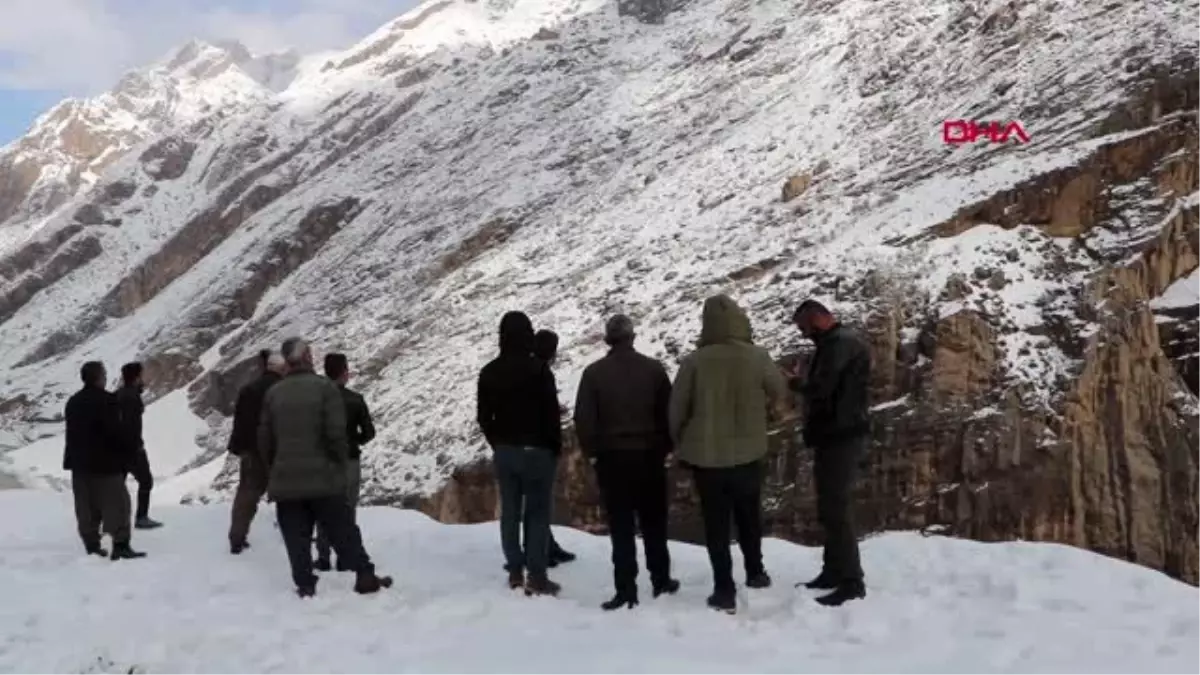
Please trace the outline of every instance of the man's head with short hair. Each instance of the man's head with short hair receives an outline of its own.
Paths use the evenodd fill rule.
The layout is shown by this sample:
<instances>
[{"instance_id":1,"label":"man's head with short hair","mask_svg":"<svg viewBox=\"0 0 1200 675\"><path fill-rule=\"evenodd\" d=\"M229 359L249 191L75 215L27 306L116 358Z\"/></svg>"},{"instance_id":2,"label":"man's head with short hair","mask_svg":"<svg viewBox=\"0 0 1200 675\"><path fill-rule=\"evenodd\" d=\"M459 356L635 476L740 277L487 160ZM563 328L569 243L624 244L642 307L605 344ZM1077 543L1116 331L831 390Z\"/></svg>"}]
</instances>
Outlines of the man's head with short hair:
<instances>
[{"instance_id":1,"label":"man's head with short hair","mask_svg":"<svg viewBox=\"0 0 1200 675\"><path fill-rule=\"evenodd\" d=\"M269 360L273 353L270 349L263 348L259 350L257 357L258 359L260 370L267 370L269 366Z\"/></svg>"},{"instance_id":2,"label":"man's head with short hair","mask_svg":"<svg viewBox=\"0 0 1200 675\"><path fill-rule=\"evenodd\" d=\"M325 355L323 364L325 375L330 379L344 385L348 382L349 374L348 360L345 354L341 353L329 353Z\"/></svg>"},{"instance_id":3,"label":"man's head with short hair","mask_svg":"<svg viewBox=\"0 0 1200 675\"><path fill-rule=\"evenodd\" d=\"M533 343L533 353L536 357L549 363L553 363L556 359L559 339L556 333L547 329L538 330L534 336Z\"/></svg>"},{"instance_id":4,"label":"man's head with short hair","mask_svg":"<svg viewBox=\"0 0 1200 675\"><path fill-rule=\"evenodd\" d=\"M139 362L131 362L123 365L121 369L121 373L122 381L125 386L138 386L142 385L143 365Z\"/></svg>"},{"instance_id":5,"label":"man's head with short hair","mask_svg":"<svg viewBox=\"0 0 1200 675\"><path fill-rule=\"evenodd\" d=\"M616 346L629 345L633 343L635 336L634 325L632 319L626 315L622 314L617 314L608 319L605 326L605 342L611 346Z\"/></svg>"},{"instance_id":6,"label":"man's head with short hair","mask_svg":"<svg viewBox=\"0 0 1200 675\"><path fill-rule=\"evenodd\" d=\"M807 299L794 311L792 321L804 336L811 339L834 326L836 322L835 318L827 307L815 299Z\"/></svg>"},{"instance_id":7,"label":"man's head with short hair","mask_svg":"<svg viewBox=\"0 0 1200 675\"><path fill-rule=\"evenodd\" d=\"M104 388L107 377L107 372L102 362L96 361L88 361L81 366L80 372L81 380L85 386L97 387Z\"/></svg>"},{"instance_id":8,"label":"man's head with short hair","mask_svg":"<svg viewBox=\"0 0 1200 675\"><path fill-rule=\"evenodd\" d=\"M282 355L289 369L302 368L313 369L313 358L311 347L305 339L298 337L294 337L286 340L282 343L281 350Z\"/></svg>"}]
</instances>

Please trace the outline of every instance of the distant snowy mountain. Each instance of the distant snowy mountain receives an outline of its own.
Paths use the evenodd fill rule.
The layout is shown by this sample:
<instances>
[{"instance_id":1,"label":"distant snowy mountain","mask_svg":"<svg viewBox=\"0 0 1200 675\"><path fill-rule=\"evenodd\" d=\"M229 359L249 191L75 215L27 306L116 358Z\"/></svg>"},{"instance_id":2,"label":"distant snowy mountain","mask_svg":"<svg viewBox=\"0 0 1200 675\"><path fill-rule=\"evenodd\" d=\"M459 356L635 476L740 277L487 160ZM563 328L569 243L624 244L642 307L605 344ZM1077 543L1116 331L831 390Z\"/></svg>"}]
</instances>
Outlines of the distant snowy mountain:
<instances>
[{"instance_id":1,"label":"distant snowy mountain","mask_svg":"<svg viewBox=\"0 0 1200 675\"><path fill-rule=\"evenodd\" d=\"M41 226L42 220L59 206L91 188L105 169L142 141L167 129L189 124L213 114L228 115L247 110L247 105L267 100L271 92L285 89L295 76L300 57L293 52L255 56L238 42L206 43L198 40L189 42L149 68L128 72L112 90L89 99L67 99L38 118L27 134L0 150L0 254L13 248Z\"/></svg>"},{"instance_id":2,"label":"distant snowy mountain","mask_svg":"<svg viewBox=\"0 0 1200 675\"><path fill-rule=\"evenodd\" d=\"M434 0L389 23L342 53L250 67L238 49L190 45L156 69L179 93L155 127L140 125L87 189L65 188L57 210L21 196L16 231L0 264L0 416L7 426L10 473L45 476L56 472L57 420L83 359L145 360L155 396L184 390L205 431L177 445L200 448L190 462L162 449L201 501L223 493L232 474L222 452L233 396L251 371L254 351L296 333L349 354L381 431L364 460L368 500L415 505L448 521L490 518L495 506L473 409L474 374L495 350L495 328L503 310L521 308L563 336L559 384L568 405L583 365L604 351L598 335L605 315L621 309L636 318L642 348L674 367L697 335L701 300L728 291L749 309L758 341L777 355L807 357L786 317L800 298L818 296L868 333L874 350L875 446L856 500L866 529L923 528L984 539L1041 539L1071 543L1154 567L1195 583L1197 576L1197 414L1194 304L1161 309L1151 304L1198 267L1196 2L989 0L926 2L691 0ZM767 525L779 535L805 541L816 537L807 449L780 432L767 479ZM564 463L559 518L582 527L597 527L600 512L588 469L572 450ZM945 145L941 125L948 119L1020 121L1031 141ZM672 528L680 537L696 530L692 493L679 475ZM41 164L41 173L87 173L75 159ZM178 397L155 402L149 414L180 415Z\"/></svg>"}]
</instances>

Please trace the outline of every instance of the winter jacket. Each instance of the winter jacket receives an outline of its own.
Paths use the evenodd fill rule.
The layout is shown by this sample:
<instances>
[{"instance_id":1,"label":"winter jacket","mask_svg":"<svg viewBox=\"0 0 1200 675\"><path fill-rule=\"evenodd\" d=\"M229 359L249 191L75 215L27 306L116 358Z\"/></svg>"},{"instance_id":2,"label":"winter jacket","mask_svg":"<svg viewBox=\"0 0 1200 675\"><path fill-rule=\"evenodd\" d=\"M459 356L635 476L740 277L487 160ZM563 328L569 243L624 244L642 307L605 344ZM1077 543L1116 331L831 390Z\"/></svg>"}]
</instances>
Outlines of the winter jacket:
<instances>
[{"instance_id":1,"label":"winter jacket","mask_svg":"<svg viewBox=\"0 0 1200 675\"><path fill-rule=\"evenodd\" d=\"M638 353L631 345L614 347L606 356L587 367L582 374L575 403L574 419L583 452L589 456L607 452L641 451L668 454L672 448L668 423L668 410L671 394L671 382L661 362Z\"/></svg>"},{"instance_id":2,"label":"winter jacket","mask_svg":"<svg viewBox=\"0 0 1200 675\"><path fill-rule=\"evenodd\" d=\"M121 422L126 444L136 452L143 452L145 448L143 436L143 424L144 406L141 387L123 386L115 394L120 412Z\"/></svg>"},{"instance_id":3,"label":"winter jacket","mask_svg":"<svg viewBox=\"0 0 1200 675\"><path fill-rule=\"evenodd\" d=\"M268 495L275 501L313 498L346 494L347 480L348 444L345 404L339 388L334 382L307 369L295 369L268 390L264 399L258 431L258 449L268 470Z\"/></svg>"},{"instance_id":4,"label":"winter jacket","mask_svg":"<svg viewBox=\"0 0 1200 675\"><path fill-rule=\"evenodd\" d=\"M66 431L63 469L93 474L122 474L132 469L134 457L133 449L126 441L126 436L121 424L119 404L115 395L97 386L86 386L69 398L64 411Z\"/></svg>"},{"instance_id":5,"label":"winter jacket","mask_svg":"<svg viewBox=\"0 0 1200 675\"><path fill-rule=\"evenodd\" d=\"M545 448L557 454L561 451L561 415L554 376L548 364L532 355L531 335L520 339L501 334L501 354L482 368L477 382L477 421L490 446L507 445Z\"/></svg>"},{"instance_id":6,"label":"winter jacket","mask_svg":"<svg viewBox=\"0 0 1200 675\"><path fill-rule=\"evenodd\" d=\"M671 435L680 461L697 467L716 468L737 466L761 459L767 452L767 430L770 407L787 396L787 385L779 369L765 350L752 344L751 328L747 316L731 298L721 295L707 299L703 307L701 336L698 349L682 361L672 390L669 413Z\"/></svg>"},{"instance_id":7,"label":"winter jacket","mask_svg":"<svg viewBox=\"0 0 1200 675\"><path fill-rule=\"evenodd\" d=\"M805 407L805 424L803 434L806 445L816 448L832 445L866 435L870 432L869 413L869 387L871 364L870 349L864 340L852 330L838 324L814 338L817 349L810 363L806 379L794 378L789 382L790 388L803 396Z\"/></svg>"},{"instance_id":8,"label":"winter jacket","mask_svg":"<svg viewBox=\"0 0 1200 675\"><path fill-rule=\"evenodd\" d=\"M358 393L344 386L339 385L345 408L349 454L349 459L359 459L361 455L361 447L375 438L376 433L370 413L364 398Z\"/></svg>"},{"instance_id":9,"label":"winter jacket","mask_svg":"<svg viewBox=\"0 0 1200 675\"><path fill-rule=\"evenodd\" d=\"M227 450L233 454L241 456L258 454L257 435L262 407L266 392L283 377L272 371L265 371L257 379L241 388L236 399L232 431L228 443Z\"/></svg>"}]
</instances>

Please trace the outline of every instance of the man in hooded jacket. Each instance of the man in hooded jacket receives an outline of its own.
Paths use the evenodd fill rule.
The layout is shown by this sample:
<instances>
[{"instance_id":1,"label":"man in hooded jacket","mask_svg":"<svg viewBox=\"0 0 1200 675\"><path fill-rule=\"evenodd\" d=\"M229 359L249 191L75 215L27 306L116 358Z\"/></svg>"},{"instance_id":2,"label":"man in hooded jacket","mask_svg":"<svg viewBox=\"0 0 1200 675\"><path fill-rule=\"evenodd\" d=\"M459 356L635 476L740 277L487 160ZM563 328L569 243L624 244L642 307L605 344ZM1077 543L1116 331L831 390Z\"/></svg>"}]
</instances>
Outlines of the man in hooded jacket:
<instances>
[{"instance_id":1,"label":"man in hooded jacket","mask_svg":"<svg viewBox=\"0 0 1200 675\"><path fill-rule=\"evenodd\" d=\"M493 453L493 459L501 500L500 527L510 588L524 588L527 595L556 595L561 587L548 578L548 534L555 467L561 448L560 410L555 379L549 365L533 355L534 330L528 315L516 311L505 313L500 322L500 354L481 369L477 389L477 421ZM525 550L521 546L522 523L524 527Z\"/></svg>"},{"instance_id":2,"label":"man in hooded jacket","mask_svg":"<svg viewBox=\"0 0 1200 675\"><path fill-rule=\"evenodd\" d=\"M768 418L773 411L781 418L788 391L782 373L765 350L753 344L750 322L742 309L730 298L721 294L705 300L702 313L702 330L697 350L684 358L673 385L669 409L670 432L679 462L692 469L700 499L707 548L714 576L714 591L707 601L711 608L732 613L736 610L736 587L733 579L730 549L731 519L736 524L748 588L767 588L771 583L762 561L761 487L764 473L763 459L768 449L767 434Z\"/></svg>"}]
</instances>

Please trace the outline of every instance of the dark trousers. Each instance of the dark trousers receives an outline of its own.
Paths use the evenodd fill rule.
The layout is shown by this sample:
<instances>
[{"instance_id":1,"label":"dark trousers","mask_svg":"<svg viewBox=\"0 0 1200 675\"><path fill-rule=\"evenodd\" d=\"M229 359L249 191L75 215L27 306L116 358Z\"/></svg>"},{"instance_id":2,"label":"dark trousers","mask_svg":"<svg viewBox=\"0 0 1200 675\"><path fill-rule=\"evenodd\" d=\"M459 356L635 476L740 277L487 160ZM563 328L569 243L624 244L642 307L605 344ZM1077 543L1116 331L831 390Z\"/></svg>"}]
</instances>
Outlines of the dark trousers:
<instances>
[{"instance_id":1,"label":"dark trousers","mask_svg":"<svg viewBox=\"0 0 1200 675\"><path fill-rule=\"evenodd\" d=\"M319 525L328 535L331 545L346 568L362 574L373 573L374 567L363 545L360 532L353 520L353 512L343 494L325 497L294 500L281 500L276 502L277 518L289 559L293 579L297 587L307 587L315 585L317 578L313 572L312 544L315 527Z\"/></svg>"},{"instance_id":2,"label":"dark trousers","mask_svg":"<svg viewBox=\"0 0 1200 675\"><path fill-rule=\"evenodd\" d=\"M556 463L555 453L542 448L500 445L496 447L493 460L500 494L500 518L501 540L506 560L506 568L510 571L527 569L530 575L540 579L545 577L548 564L548 545L552 494ZM523 525L525 548L520 545Z\"/></svg>"},{"instance_id":3,"label":"dark trousers","mask_svg":"<svg viewBox=\"0 0 1200 675\"><path fill-rule=\"evenodd\" d=\"M356 513L360 495L361 479L361 464L359 459L353 458L346 463L347 481L347 491L346 498L351 508L351 522L357 524ZM316 540L317 558L324 560L329 560L331 546L329 537L322 527L318 525L316 532Z\"/></svg>"},{"instance_id":4,"label":"dark trousers","mask_svg":"<svg viewBox=\"0 0 1200 675\"><path fill-rule=\"evenodd\" d=\"M732 575L732 561L730 549L731 521L737 525L737 539L743 555L746 575L750 577L765 571L762 559L761 487L763 478L763 465L761 461L725 468L694 467L694 478L700 500L707 548L714 576L714 589L719 592L733 592L736 588Z\"/></svg>"},{"instance_id":5,"label":"dark trousers","mask_svg":"<svg viewBox=\"0 0 1200 675\"><path fill-rule=\"evenodd\" d=\"M131 472L138 485L135 518L140 519L148 517L148 512L151 493L153 486L153 479L146 451L142 449L137 455Z\"/></svg>"},{"instance_id":6,"label":"dark trousers","mask_svg":"<svg viewBox=\"0 0 1200 675\"><path fill-rule=\"evenodd\" d=\"M99 546L101 537L101 527L110 536L114 544L127 544L131 539L130 498L123 473L111 474L97 474L72 471L72 488L78 532L86 547Z\"/></svg>"},{"instance_id":7,"label":"dark trousers","mask_svg":"<svg viewBox=\"0 0 1200 675\"><path fill-rule=\"evenodd\" d=\"M245 543L259 504L267 488L268 477L266 469L261 458L252 454L239 456L239 480L233 500L229 536L230 542L234 544Z\"/></svg>"},{"instance_id":8,"label":"dark trousers","mask_svg":"<svg viewBox=\"0 0 1200 675\"><path fill-rule=\"evenodd\" d=\"M617 593L635 593L638 570L635 542L635 532L640 525L647 568L653 585L658 586L670 579L670 561L667 539L668 508L666 474L661 453L646 451L599 453L595 465L598 482L605 507L611 542L614 582Z\"/></svg>"},{"instance_id":9,"label":"dark trousers","mask_svg":"<svg viewBox=\"0 0 1200 675\"><path fill-rule=\"evenodd\" d=\"M817 508L818 520L825 532L825 540L823 552L823 572L826 576L845 581L860 581L863 577L852 509L852 492L857 475L859 462L865 453L866 437L862 437L814 449L814 475L817 498Z\"/></svg>"}]
</instances>

